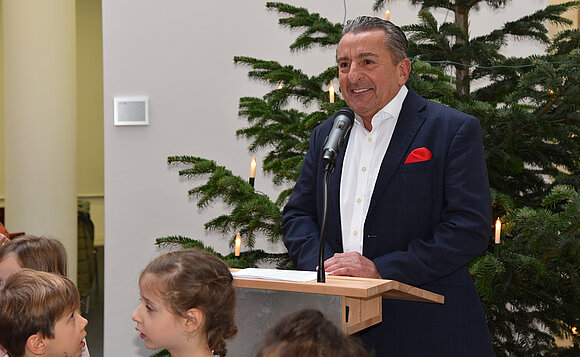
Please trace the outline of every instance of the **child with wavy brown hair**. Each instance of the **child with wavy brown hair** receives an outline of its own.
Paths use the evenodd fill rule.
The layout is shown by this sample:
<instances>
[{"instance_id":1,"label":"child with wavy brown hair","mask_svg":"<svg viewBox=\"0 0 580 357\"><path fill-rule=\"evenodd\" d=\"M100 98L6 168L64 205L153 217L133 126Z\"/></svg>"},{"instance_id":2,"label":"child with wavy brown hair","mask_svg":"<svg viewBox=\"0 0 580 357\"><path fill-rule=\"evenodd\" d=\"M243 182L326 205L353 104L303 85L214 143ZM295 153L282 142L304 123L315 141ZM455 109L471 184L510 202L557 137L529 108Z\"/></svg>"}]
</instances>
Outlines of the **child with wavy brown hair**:
<instances>
[{"instance_id":1,"label":"child with wavy brown hair","mask_svg":"<svg viewBox=\"0 0 580 357\"><path fill-rule=\"evenodd\" d=\"M233 337L237 331L234 316L236 297L232 276L226 263L210 253L195 249L185 249L164 254L151 261L141 274L139 282L141 302L131 317L137 323L136 328L148 349L165 349L174 357L199 357L226 356L226 340Z\"/></svg>"}]
</instances>

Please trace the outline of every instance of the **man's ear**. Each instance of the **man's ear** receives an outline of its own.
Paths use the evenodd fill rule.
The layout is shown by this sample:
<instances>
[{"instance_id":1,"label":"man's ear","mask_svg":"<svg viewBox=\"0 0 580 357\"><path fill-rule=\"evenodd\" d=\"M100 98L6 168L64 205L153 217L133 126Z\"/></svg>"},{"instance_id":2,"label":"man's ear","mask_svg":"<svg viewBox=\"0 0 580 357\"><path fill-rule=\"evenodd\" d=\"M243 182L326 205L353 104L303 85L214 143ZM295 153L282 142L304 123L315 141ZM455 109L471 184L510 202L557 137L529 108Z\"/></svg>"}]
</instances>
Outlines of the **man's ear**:
<instances>
[{"instance_id":1,"label":"man's ear","mask_svg":"<svg viewBox=\"0 0 580 357\"><path fill-rule=\"evenodd\" d=\"M30 351L32 354L37 355L43 355L45 352L47 347L45 341L44 337L43 339L39 334L33 334L27 339L25 348Z\"/></svg>"},{"instance_id":2,"label":"man's ear","mask_svg":"<svg viewBox=\"0 0 580 357\"><path fill-rule=\"evenodd\" d=\"M196 308L192 308L187 311L185 315L184 328L185 331L191 333L197 331L203 323L204 315L202 311Z\"/></svg>"},{"instance_id":3,"label":"man's ear","mask_svg":"<svg viewBox=\"0 0 580 357\"><path fill-rule=\"evenodd\" d=\"M397 65L399 69L399 83L400 85L404 85L407 81L410 75L411 69L411 64L409 59L407 58L402 59Z\"/></svg>"}]
</instances>

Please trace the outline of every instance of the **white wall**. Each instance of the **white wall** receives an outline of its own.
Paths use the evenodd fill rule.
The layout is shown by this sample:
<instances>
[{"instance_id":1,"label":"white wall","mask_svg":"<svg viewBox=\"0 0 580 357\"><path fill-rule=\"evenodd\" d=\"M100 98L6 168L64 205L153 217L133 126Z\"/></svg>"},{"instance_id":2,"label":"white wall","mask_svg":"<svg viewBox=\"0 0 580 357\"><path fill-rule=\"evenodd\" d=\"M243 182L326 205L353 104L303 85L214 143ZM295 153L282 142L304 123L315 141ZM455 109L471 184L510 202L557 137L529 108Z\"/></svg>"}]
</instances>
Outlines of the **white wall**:
<instances>
[{"instance_id":1,"label":"white wall","mask_svg":"<svg viewBox=\"0 0 580 357\"><path fill-rule=\"evenodd\" d=\"M334 49L291 54L288 49L297 34L279 27L277 13L265 11L265 0L228 1L158 0L103 0L103 20L105 172L105 356L150 356L135 332L131 315L138 302L137 280L141 270L148 261L159 253L154 246L154 238L161 236L179 234L202 240L222 253L228 253L227 238L204 231L203 224L220 213L225 208L220 205L201 211L187 196L187 190L193 187L194 183L178 179L177 169L166 164L167 156L189 154L215 160L240 176L248 176L251 157L245 141L236 139L235 131L247 124L237 117L238 101L241 96L262 96L270 89L246 79L247 68L233 66L233 56L240 55L276 60L284 64L292 64L313 76L333 64ZM150 99L150 125L137 127L113 127L113 97L146 94ZM312 12L317 12L335 22L342 22L344 14L343 0L294 0L287 3L308 8ZM495 13L493 23L516 18L546 5L546 0L517 0L499 16ZM418 9L401 0L391 3L391 20L398 24L416 23ZM347 4L347 18L365 14L372 15L372 1L350 0ZM271 184L269 178L261 175L261 166L258 162L256 188L275 197L278 189ZM472 19L472 34L481 34L490 21L483 7L481 13ZM283 247L260 243L259 247L271 251L283 251ZM439 13L442 20L446 13Z\"/></svg>"}]
</instances>

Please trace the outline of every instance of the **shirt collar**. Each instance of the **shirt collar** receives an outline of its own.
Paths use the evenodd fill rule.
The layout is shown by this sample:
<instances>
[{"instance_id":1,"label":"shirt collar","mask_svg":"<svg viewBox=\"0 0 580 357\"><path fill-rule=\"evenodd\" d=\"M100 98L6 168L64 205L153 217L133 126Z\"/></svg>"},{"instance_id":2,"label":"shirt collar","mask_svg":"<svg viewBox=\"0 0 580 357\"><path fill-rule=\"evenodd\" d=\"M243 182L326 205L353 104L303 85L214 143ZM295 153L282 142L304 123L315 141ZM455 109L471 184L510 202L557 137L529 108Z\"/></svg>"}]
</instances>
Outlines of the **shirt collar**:
<instances>
[{"instance_id":1,"label":"shirt collar","mask_svg":"<svg viewBox=\"0 0 580 357\"><path fill-rule=\"evenodd\" d=\"M404 101L408 92L407 86L403 85L400 89L395 97L380 110L375 114L371 120L374 123L376 118L378 120L392 118L398 119ZM362 119L359 115L355 113L355 123L357 123L364 126Z\"/></svg>"}]
</instances>

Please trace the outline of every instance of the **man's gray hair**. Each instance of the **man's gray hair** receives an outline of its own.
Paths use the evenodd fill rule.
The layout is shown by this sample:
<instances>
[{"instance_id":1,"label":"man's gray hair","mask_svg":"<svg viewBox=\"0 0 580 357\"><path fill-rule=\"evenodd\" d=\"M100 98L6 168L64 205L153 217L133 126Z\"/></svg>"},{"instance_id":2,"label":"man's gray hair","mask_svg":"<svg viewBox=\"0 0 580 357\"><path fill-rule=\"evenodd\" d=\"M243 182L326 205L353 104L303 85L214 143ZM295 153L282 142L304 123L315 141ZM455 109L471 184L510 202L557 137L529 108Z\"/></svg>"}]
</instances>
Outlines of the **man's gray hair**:
<instances>
[{"instance_id":1,"label":"man's gray hair","mask_svg":"<svg viewBox=\"0 0 580 357\"><path fill-rule=\"evenodd\" d=\"M389 21L376 17L364 16L360 16L350 20L343 26L342 36L348 33L355 33L378 30L385 32L385 37L384 44L386 48L390 53L394 64L398 63L403 59L407 57L408 43L406 36L400 28Z\"/></svg>"}]
</instances>

